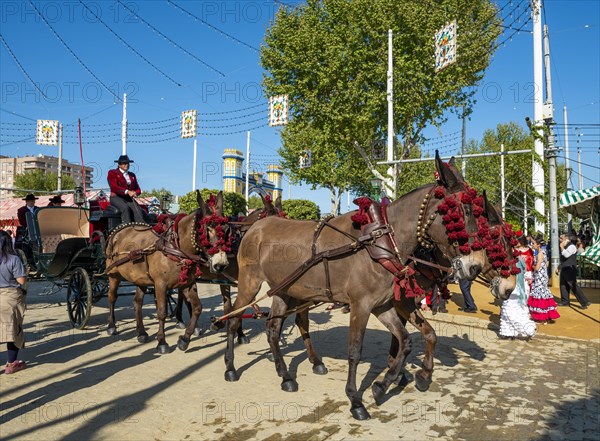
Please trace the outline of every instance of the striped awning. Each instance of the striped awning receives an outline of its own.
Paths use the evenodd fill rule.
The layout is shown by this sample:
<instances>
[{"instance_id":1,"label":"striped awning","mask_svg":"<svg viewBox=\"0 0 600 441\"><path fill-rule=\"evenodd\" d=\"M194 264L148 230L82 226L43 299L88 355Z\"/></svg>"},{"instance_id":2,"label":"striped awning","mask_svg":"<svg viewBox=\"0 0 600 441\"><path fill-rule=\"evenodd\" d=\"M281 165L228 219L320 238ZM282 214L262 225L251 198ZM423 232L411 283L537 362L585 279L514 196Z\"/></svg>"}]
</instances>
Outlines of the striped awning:
<instances>
[{"instance_id":1,"label":"striped awning","mask_svg":"<svg viewBox=\"0 0 600 441\"><path fill-rule=\"evenodd\" d=\"M592 208L594 204L598 205L600 202L600 185L597 186L577 191L568 191L562 194L560 198L560 208L564 209L575 216L588 219L593 211Z\"/></svg>"},{"instance_id":2,"label":"striped awning","mask_svg":"<svg viewBox=\"0 0 600 441\"><path fill-rule=\"evenodd\" d=\"M596 241L583 252L580 256L585 259L598 266L600 266L600 241Z\"/></svg>"}]
</instances>

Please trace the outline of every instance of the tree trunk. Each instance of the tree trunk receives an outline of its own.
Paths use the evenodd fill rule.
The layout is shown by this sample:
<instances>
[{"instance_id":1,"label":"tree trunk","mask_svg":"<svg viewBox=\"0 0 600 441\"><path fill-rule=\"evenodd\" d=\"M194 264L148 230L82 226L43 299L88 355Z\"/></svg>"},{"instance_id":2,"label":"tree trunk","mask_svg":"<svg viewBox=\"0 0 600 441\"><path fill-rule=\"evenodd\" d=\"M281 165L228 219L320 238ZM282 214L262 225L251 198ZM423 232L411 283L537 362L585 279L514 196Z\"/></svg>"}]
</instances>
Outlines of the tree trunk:
<instances>
[{"instance_id":1,"label":"tree trunk","mask_svg":"<svg viewBox=\"0 0 600 441\"><path fill-rule=\"evenodd\" d=\"M340 213L340 206L341 194L342 194L344 190L340 188L336 188L332 186L328 188L330 192L331 209L331 213L335 215L339 215Z\"/></svg>"}]
</instances>

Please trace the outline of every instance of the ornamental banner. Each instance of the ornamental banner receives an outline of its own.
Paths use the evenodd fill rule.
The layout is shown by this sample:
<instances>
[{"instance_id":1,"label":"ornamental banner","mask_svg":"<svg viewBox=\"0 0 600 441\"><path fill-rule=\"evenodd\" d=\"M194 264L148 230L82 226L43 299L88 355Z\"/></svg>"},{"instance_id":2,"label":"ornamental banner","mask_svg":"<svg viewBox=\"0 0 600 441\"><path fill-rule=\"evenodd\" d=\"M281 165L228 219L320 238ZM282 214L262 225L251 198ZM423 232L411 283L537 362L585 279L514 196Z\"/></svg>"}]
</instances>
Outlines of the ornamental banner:
<instances>
[{"instance_id":1,"label":"ornamental banner","mask_svg":"<svg viewBox=\"0 0 600 441\"><path fill-rule=\"evenodd\" d=\"M36 141L37 144L40 145L57 146L59 139L59 121L51 120L37 120Z\"/></svg>"},{"instance_id":2,"label":"ornamental banner","mask_svg":"<svg viewBox=\"0 0 600 441\"><path fill-rule=\"evenodd\" d=\"M457 54L457 26L456 19L450 23L448 23L437 32L435 36L435 73L456 62Z\"/></svg>"},{"instance_id":3,"label":"ornamental banner","mask_svg":"<svg viewBox=\"0 0 600 441\"><path fill-rule=\"evenodd\" d=\"M286 125L288 121L288 95L281 95L279 96L270 97L270 101L269 103L270 107L269 112L269 126L275 126Z\"/></svg>"},{"instance_id":4,"label":"ornamental banner","mask_svg":"<svg viewBox=\"0 0 600 441\"><path fill-rule=\"evenodd\" d=\"M312 165L312 154L311 150L306 150L301 153L301 154L299 158L299 168L303 169L306 168L310 168Z\"/></svg>"},{"instance_id":5,"label":"ornamental banner","mask_svg":"<svg viewBox=\"0 0 600 441\"><path fill-rule=\"evenodd\" d=\"M196 137L197 131L197 110L190 110L182 112L181 123L181 138L191 138Z\"/></svg>"}]
</instances>

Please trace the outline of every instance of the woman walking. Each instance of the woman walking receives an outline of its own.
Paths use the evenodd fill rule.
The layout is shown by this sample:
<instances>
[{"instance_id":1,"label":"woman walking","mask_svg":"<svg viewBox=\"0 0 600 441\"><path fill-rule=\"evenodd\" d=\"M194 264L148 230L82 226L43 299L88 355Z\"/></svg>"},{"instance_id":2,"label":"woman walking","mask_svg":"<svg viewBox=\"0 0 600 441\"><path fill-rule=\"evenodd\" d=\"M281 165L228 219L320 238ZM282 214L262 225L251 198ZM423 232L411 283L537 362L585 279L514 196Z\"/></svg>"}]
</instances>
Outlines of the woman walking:
<instances>
[{"instance_id":1,"label":"woman walking","mask_svg":"<svg viewBox=\"0 0 600 441\"><path fill-rule=\"evenodd\" d=\"M539 236L532 240L532 245L537 254L533 269L533 284L530 297L528 303L531 316L534 321L545 323L551 323L560 316L557 310L557 305L548 287L547 258L543 248L544 243L542 238Z\"/></svg>"},{"instance_id":2,"label":"woman walking","mask_svg":"<svg viewBox=\"0 0 600 441\"><path fill-rule=\"evenodd\" d=\"M517 284L508 299L504 300L501 308L500 325L499 334L501 338L518 338L529 339L536 335L536 326L535 322L531 320L527 305L529 293L529 285L526 279L528 275L527 266L531 265L532 257L531 249L527 245L527 239L521 235L519 238L519 244L514 254L518 256L517 266L521 271L517 276Z\"/></svg>"},{"instance_id":3,"label":"woman walking","mask_svg":"<svg viewBox=\"0 0 600 441\"><path fill-rule=\"evenodd\" d=\"M26 273L25 268L20 258L14 251L11 238L6 231L0 230L0 343L7 343L8 360L4 370L4 374L12 374L26 368L26 363L17 359L19 349L23 348L25 343L22 325L24 316L26 310L24 286L26 282Z\"/></svg>"}]
</instances>

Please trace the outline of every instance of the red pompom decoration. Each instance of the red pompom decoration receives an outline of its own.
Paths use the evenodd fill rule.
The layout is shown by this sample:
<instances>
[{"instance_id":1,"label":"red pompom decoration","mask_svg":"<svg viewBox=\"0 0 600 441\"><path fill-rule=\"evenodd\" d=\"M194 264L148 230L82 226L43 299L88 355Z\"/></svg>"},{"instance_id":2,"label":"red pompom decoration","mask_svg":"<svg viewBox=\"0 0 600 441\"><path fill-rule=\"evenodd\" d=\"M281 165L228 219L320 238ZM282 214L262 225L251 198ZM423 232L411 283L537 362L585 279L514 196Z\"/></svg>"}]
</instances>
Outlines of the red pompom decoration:
<instances>
[{"instance_id":1,"label":"red pompom decoration","mask_svg":"<svg viewBox=\"0 0 600 441\"><path fill-rule=\"evenodd\" d=\"M438 213L443 214L447 213L449 209L449 207L446 202L444 202L440 204L437 209Z\"/></svg>"},{"instance_id":2,"label":"red pompom decoration","mask_svg":"<svg viewBox=\"0 0 600 441\"><path fill-rule=\"evenodd\" d=\"M501 276L505 278L509 277L511 273L509 273L511 272L507 270L503 270L501 271L500 272Z\"/></svg>"},{"instance_id":3,"label":"red pompom decoration","mask_svg":"<svg viewBox=\"0 0 600 441\"><path fill-rule=\"evenodd\" d=\"M480 241L476 239L471 245L471 249L475 251L477 251L483 249L483 245Z\"/></svg>"},{"instance_id":4,"label":"red pompom decoration","mask_svg":"<svg viewBox=\"0 0 600 441\"><path fill-rule=\"evenodd\" d=\"M469 254L471 250L469 244L464 244L459 247L459 251L464 255Z\"/></svg>"},{"instance_id":5,"label":"red pompom decoration","mask_svg":"<svg viewBox=\"0 0 600 441\"><path fill-rule=\"evenodd\" d=\"M445 202L448 206L450 208L454 208L458 206L457 202L456 201L453 197L450 196L446 198Z\"/></svg>"},{"instance_id":6,"label":"red pompom decoration","mask_svg":"<svg viewBox=\"0 0 600 441\"><path fill-rule=\"evenodd\" d=\"M445 196L445 189L442 187L437 187L434 192L434 197L438 199L443 199Z\"/></svg>"},{"instance_id":7,"label":"red pompom decoration","mask_svg":"<svg viewBox=\"0 0 600 441\"><path fill-rule=\"evenodd\" d=\"M520 274L521 270L517 267L512 267L510 271L510 274L515 275Z\"/></svg>"}]
</instances>

